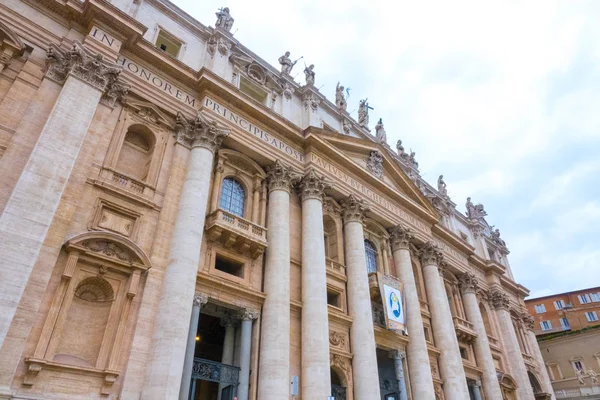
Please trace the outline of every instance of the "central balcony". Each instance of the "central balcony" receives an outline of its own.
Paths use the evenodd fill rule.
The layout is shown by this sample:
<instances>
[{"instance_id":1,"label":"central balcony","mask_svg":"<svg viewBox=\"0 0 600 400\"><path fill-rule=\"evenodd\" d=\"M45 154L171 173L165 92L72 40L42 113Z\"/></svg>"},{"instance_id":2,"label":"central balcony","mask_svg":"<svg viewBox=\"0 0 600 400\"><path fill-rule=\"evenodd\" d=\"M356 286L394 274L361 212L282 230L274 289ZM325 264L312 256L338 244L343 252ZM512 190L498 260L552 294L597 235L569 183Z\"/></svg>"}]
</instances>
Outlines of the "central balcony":
<instances>
[{"instance_id":1,"label":"central balcony","mask_svg":"<svg viewBox=\"0 0 600 400\"><path fill-rule=\"evenodd\" d=\"M192 383L190 389L189 400L196 400L199 395L201 399L208 394L210 398L219 398L223 400L232 400L236 394L239 381L240 368L200 358L194 358L192 373ZM214 384L203 384L203 382L210 383Z\"/></svg>"},{"instance_id":2,"label":"central balcony","mask_svg":"<svg viewBox=\"0 0 600 400\"><path fill-rule=\"evenodd\" d=\"M225 248L233 248L241 253L248 251L254 259L263 254L268 245L267 238L267 230L263 227L243 218L225 211L221 209L217 209L207 217L206 228L209 240L218 241L222 243Z\"/></svg>"},{"instance_id":3,"label":"central balcony","mask_svg":"<svg viewBox=\"0 0 600 400\"><path fill-rule=\"evenodd\" d=\"M473 330L473 324L468 321L454 315L453 320L457 338L461 341L466 343L470 343L477 337L477 333Z\"/></svg>"}]
</instances>

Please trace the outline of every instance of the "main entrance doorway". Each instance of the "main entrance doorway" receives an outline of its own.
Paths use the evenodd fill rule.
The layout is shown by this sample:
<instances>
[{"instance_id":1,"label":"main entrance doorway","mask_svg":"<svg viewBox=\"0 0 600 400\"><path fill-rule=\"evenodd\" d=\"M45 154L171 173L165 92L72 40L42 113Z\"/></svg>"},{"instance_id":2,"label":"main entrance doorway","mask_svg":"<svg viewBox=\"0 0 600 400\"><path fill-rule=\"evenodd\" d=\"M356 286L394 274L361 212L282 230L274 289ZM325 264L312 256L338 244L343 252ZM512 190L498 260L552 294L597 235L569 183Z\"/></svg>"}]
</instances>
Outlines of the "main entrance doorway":
<instances>
[{"instance_id":1,"label":"main entrance doorway","mask_svg":"<svg viewBox=\"0 0 600 400\"><path fill-rule=\"evenodd\" d=\"M237 390L240 370L237 358L237 352L235 346L235 331L238 327L235 320L225 311L220 307L209 304L202 309L196 335L196 342L189 400L233 400Z\"/></svg>"}]
</instances>

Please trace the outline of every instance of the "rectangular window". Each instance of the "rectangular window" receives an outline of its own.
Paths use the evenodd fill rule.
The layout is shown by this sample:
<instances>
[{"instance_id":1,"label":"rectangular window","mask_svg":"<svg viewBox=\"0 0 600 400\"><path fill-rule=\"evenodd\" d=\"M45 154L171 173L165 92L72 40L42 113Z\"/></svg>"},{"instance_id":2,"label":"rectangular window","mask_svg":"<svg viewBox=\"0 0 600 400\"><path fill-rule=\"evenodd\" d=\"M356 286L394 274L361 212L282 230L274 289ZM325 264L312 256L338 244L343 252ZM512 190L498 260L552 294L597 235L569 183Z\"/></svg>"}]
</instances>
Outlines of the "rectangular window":
<instances>
[{"instance_id":1,"label":"rectangular window","mask_svg":"<svg viewBox=\"0 0 600 400\"><path fill-rule=\"evenodd\" d=\"M466 348L462 347L460 347L460 351L461 357L462 358L466 360L468 360L468 352Z\"/></svg>"},{"instance_id":2,"label":"rectangular window","mask_svg":"<svg viewBox=\"0 0 600 400\"><path fill-rule=\"evenodd\" d=\"M591 298L590 298L589 294L585 294L583 295L578 295L578 297L580 304L586 304L591 302Z\"/></svg>"},{"instance_id":3,"label":"rectangular window","mask_svg":"<svg viewBox=\"0 0 600 400\"><path fill-rule=\"evenodd\" d=\"M181 41L174 37L164 30L160 29L156 41L156 47L165 52L176 58L178 57L182 45Z\"/></svg>"},{"instance_id":4,"label":"rectangular window","mask_svg":"<svg viewBox=\"0 0 600 400\"><path fill-rule=\"evenodd\" d=\"M574 360L573 365L576 370L583 371L583 366L581 361L575 361Z\"/></svg>"},{"instance_id":5,"label":"rectangular window","mask_svg":"<svg viewBox=\"0 0 600 400\"><path fill-rule=\"evenodd\" d=\"M556 310L560 310L564 308L565 308L565 304L564 300L557 300L559 301L555 301L554 304Z\"/></svg>"},{"instance_id":6,"label":"rectangular window","mask_svg":"<svg viewBox=\"0 0 600 400\"><path fill-rule=\"evenodd\" d=\"M240 90L262 104L267 103L268 93L249 80L242 76L240 78Z\"/></svg>"},{"instance_id":7,"label":"rectangular window","mask_svg":"<svg viewBox=\"0 0 600 400\"><path fill-rule=\"evenodd\" d=\"M598 317L596 312L594 311L590 312L586 312L585 314L586 314L587 321L590 322L598 321Z\"/></svg>"},{"instance_id":8,"label":"rectangular window","mask_svg":"<svg viewBox=\"0 0 600 400\"><path fill-rule=\"evenodd\" d=\"M337 308L341 308L341 297L340 293L334 292L328 290L327 293L327 303Z\"/></svg>"},{"instance_id":9,"label":"rectangular window","mask_svg":"<svg viewBox=\"0 0 600 400\"><path fill-rule=\"evenodd\" d=\"M590 293L591 300L594 302L600 302L600 293L592 293L591 295Z\"/></svg>"},{"instance_id":10,"label":"rectangular window","mask_svg":"<svg viewBox=\"0 0 600 400\"><path fill-rule=\"evenodd\" d=\"M228 259L218 255L215 262L215 269L226 273L234 276L244 278L244 265L243 263Z\"/></svg>"},{"instance_id":11,"label":"rectangular window","mask_svg":"<svg viewBox=\"0 0 600 400\"><path fill-rule=\"evenodd\" d=\"M563 330L568 330L570 329L570 325L569 324L568 319L563 317L564 318L560 318L561 328L562 326Z\"/></svg>"},{"instance_id":12,"label":"rectangular window","mask_svg":"<svg viewBox=\"0 0 600 400\"><path fill-rule=\"evenodd\" d=\"M539 305L535 305L535 309L536 313L545 313L546 311L544 303Z\"/></svg>"},{"instance_id":13,"label":"rectangular window","mask_svg":"<svg viewBox=\"0 0 600 400\"><path fill-rule=\"evenodd\" d=\"M542 331L547 331L552 329L552 326L550 321L541 321L540 323Z\"/></svg>"}]
</instances>

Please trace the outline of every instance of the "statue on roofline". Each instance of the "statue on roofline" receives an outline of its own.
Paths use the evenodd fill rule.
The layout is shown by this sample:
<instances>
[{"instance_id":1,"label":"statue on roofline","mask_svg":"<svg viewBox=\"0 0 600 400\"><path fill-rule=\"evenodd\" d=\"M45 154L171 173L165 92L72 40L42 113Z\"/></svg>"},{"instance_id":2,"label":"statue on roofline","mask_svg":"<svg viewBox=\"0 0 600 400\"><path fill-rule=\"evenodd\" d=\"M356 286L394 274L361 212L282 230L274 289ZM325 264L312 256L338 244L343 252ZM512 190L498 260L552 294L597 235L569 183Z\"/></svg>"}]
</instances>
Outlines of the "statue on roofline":
<instances>
[{"instance_id":1,"label":"statue on roofline","mask_svg":"<svg viewBox=\"0 0 600 400\"><path fill-rule=\"evenodd\" d=\"M215 26L229 32L231 29L234 22L234 18L230 16L230 12L228 7L224 7L224 8L219 9L217 13L216 12L217 20Z\"/></svg>"}]
</instances>

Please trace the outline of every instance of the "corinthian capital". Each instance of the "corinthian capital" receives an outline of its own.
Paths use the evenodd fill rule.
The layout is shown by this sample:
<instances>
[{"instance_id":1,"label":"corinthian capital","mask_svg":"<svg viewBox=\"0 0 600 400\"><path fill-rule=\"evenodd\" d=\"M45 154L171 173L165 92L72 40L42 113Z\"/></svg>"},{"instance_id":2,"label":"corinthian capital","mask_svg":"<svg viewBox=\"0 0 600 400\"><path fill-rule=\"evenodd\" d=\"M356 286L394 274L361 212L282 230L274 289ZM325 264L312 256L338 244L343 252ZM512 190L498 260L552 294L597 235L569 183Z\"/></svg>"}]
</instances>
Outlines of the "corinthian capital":
<instances>
[{"instance_id":1,"label":"corinthian capital","mask_svg":"<svg viewBox=\"0 0 600 400\"><path fill-rule=\"evenodd\" d=\"M390 243L393 252L399 249L409 249L409 245L413 237L412 231L408 228L406 228L401 225L398 225L388 229L390 236Z\"/></svg>"},{"instance_id":2,"label":"corinthian capital","mask_svg":"<svg viewBox=\"0 0 600 400\"><path fill-rule=\"evenodd\" d=\"M240 319L243 320L254 320L258 318L259 314L258 310L252 309L245 309L241 312L240 317Z\"/></svg>"},{"instance_id":3,"label":"corinthian capital","mask_svg":"<svg viewBox=\"0 0 600 400\"><path fill-rule=\"evenodd\" d=\"M331 188L331 185L326 180L324 176L319 176L314 169L311 168L299 183L299 191L301 195L303 201L309 199L317 199L322 201L326 190Z\"/></svg>"},{"instance_id":4,"label":"corinthian capital","mask_svg":"<svg viewBox=\"0 0 600 400\"><path fill-rule=\"evenodd\" d=\"M292 185L296 183L299 179L298 175L294 173L292 169L288 167L283 164L277 159L274 164L268 167L267 168L267 180L269 188L269 192L276 190L283 190L289 192Z\"/></svg>"},{"instance_id":5,"label":"corinthian capital","mask_svg":"<svg viewBox=\"0 0 600 400\"><path fill-rule=\"evenodd\" d=\"M196 306L201 307L207 303L209 298L208 297L207 295L199 293L196 293L195 297L194 295L193 305Z\"/></svg>"},{"instance_id":6,"label":"corinthian capital","mask_svg":"<svg viewBox=\"0 0 600 400\"><path fill-rule=\"evenodd\" d=\"M176 136L177 142L191 148L196 147L203 147L214 153L218 151L223 141L231 132L227 129L219 128L215 120L210 121L204 117L200 112L195 119L189 120L179 111L176 118Z\"/></svg>"},{"instance_id":7,"label":"corinthian capital","mask_svg":"<svg viewBox=\"0 0 600 400\"><path fill-rule=\"evenodd\" d=\"M443 256L441 251L438 246L431 242L426 242L419 250L419 256L421 260L422 266L431 265L436 265L439 267L443 260Z\"/></svg>"},{"instance_id":8,"label":"corinthian capital","mask_svg":"<svg viewBox=\"0 0 600 400\"><path fill-rule=\"evenodd\" d=\"M462 293L476 293L478 286L478 281L475 275L469 272L466 272L459 276L459 282Z\"/></svg>"},{"instance_id":9,"label":"corinthian capital","mask_svg":"<svg viewBox=\"0 0 600 400\"><path fill-rule=\"evenodd\" d=\"M102 54L93 54L84 48L80 43L75 41L70 51L64 50L52 43L47 51L46 62L46 75L50 78L60 83L64 82L69 74L71 74L103 92L116 83L122 68L112 63L104 61Z\"/></svg>"},{"instance_id":10,"label":"corinthian capital","mask_svg":"<svg viewBox=\"0 0 600 400\"><path fill-rule=\"evenodd\" d=\"M528 313L523 313L522 315L522 319L524 324L526 328L532 331L534 330L535 322L535 318Z\"/></svg>"},{"instance_id":11,"label":"corinthian capital","mask_svg":"<svg viewBox=\"0 0 600 400\"><path fill-rule=\"evenodd\" d=\"M363 200L358 199L352 194L345 199L340 202L342 206L344 223L353 222L358 222L363 223L364 218L366 212L370 210Z\"/></svg>"},{"instance_id":12,"label":"corinthian capital","mask_svg":"<svg viewBox=\"0 0 600 400\"><path fill-rule=\"evenodd\" d=\"M503 309L508 311L510 302L507 294L499 290L495 290L490 294L489 298L490 304L494 310L499 310Z\"/></svg>"}]
</instances>

